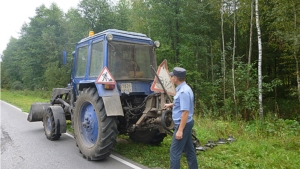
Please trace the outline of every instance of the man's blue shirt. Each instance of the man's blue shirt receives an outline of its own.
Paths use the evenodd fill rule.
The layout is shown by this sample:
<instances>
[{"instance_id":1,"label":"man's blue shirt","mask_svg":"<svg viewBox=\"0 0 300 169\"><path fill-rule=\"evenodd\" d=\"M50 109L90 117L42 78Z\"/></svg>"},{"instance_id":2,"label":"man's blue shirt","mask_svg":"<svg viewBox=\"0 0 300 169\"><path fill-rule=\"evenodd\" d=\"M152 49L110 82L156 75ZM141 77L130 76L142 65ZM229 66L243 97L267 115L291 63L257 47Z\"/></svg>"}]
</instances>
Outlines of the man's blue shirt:
<instances>
[{"instance_id":1,"label":"man's blue shirt","mask_svg":"<svg viewBox=\"0 0 300 169\"><path fill-rule=\"evenodd\" d=\"M192 89L186 83L185 81L178 86L176 88L176 94L174 97L173 106L173 110L172 117L175 124L179 126L182 114L183 111L186 110L189 112L187 123L191 121L192 121L192 116L194 112L194 95Z\"/></svg>"}]
</instances>

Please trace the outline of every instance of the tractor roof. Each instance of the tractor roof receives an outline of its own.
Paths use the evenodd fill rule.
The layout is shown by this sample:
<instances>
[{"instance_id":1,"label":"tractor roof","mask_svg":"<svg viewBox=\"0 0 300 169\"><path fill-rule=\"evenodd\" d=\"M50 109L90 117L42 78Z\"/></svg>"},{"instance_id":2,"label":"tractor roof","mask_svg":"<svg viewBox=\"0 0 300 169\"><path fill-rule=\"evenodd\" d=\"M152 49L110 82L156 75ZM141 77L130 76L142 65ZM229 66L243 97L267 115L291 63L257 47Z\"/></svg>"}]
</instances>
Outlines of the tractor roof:
<instances>
[{"instance_id":1,"label":"tractor roof","mask_svg":"<svg viewBox=\"0 0 300 169\"><path fill-rule=\"evenodd\" d=\"M152 40L145 35L145 34L133 32L126 31L114 29L109 29L104 31L94 34L96 35L94 35L83 39L78 43L83 42L100 36L109 34L123 36L123 37L127 37L131 38L147 40Z\"/></svg>"}]
</instances>

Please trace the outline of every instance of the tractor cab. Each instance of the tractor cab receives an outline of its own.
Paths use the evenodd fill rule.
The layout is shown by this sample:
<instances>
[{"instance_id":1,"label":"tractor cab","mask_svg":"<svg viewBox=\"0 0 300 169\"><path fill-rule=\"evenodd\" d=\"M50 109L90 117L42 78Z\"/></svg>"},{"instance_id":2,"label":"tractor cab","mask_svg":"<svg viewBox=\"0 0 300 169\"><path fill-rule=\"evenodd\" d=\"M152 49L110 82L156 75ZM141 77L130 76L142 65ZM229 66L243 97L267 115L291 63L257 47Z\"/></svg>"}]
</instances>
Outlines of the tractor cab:
<instances>
[{"instance_id":1,"label":"tractor cab","mask_svg":"<svg viewBox=\"0 0 300 169\"><path fill-rule=\"evenodd\" d=\"M92 34L88 37L83 39L77 44L74 55L74 69L72 75L72 84L77 93L87 86L94 85L99 89L99 95L102 96L109 94L110 95L118 93L120 96L123 93L140 94L147 95L151 93L150 88L152 82L154 78L154 74L151 69L150 65L156 66L155 48L159 46L159 42L154 42L144 34L124 31L114 29L110 29L96 34ZM99 73L106 67L108 70L109 76L104 75L107 81L114 79L116 83L111 85L99 84L95 81L100 78L105 78Z\"/></svg>"}]
</instances>

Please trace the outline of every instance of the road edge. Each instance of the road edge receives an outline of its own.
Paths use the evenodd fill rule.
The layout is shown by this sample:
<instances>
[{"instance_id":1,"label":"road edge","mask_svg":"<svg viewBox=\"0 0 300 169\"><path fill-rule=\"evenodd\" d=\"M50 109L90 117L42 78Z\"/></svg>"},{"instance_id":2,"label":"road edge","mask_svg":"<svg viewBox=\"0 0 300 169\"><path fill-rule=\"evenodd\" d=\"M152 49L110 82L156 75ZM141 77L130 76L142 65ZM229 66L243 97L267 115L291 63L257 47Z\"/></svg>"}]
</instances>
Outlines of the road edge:
<instances>
[{"instance_id":1,"label":"road edge","mask_svg":"<svg viewBox=\"0 0 300 169\"><path fill-rule=\"evenodd\" d=\"M114 152L109 156L112 158L130 167L134 169L151 169L147 167L135 162L120 155ZM27 112L23 112L22 109L19 108L5 101L1 100L0 99L2 105L3 103L8 105L18 110L24 114L28 114ZM74 139L75 139L73 135L69 133L62 133L65 135Z\"/></svg>"}]
</instances>

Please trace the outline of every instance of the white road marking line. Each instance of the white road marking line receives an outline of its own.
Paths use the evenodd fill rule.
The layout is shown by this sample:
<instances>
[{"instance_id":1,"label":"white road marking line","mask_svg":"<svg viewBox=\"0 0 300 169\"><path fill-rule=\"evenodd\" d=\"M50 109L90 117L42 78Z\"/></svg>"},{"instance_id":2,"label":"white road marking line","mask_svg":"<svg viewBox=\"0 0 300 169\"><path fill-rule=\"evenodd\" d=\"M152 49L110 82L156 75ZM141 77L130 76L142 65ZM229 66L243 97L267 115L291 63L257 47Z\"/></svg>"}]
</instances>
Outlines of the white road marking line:
<instances>
[{"instance_id":1,"label":"white road marking line","mask_svg":"<svg viewBox=\"0 0 300 169\"><path fill-rule=\"evenodd\" d=\"M64 134L74 139L75 139L74 136L68 133L62 133Z\"/></svg>"},{"instance_id":2,"label":"white road marking line","mask_svg":"<svg viewBox=\"0 0 300 169\"><path fill-rule=\"evenodd\" d=\"M114 159L123 163L124 164L128 165L128 166L133 168L134 169L143 169L135 165L120 158L116 156L111 154L110 157Z\"/></svg>"},{"instance_id":3,"label":"white road marking line","mask_svg":"<svg viewBox=\"0 0 300 169\"><path fill-rule=\"evenodd\" d=\"M1 99L1 103L4 103L11 106L11 107L15 107L13 108L20 110L18 111L23 111L21 109L13 105L2 100ZM25 113L25 112L24 111L24 113Z\"/></svg>"},{"instance_id":4,"label":"white road marking line","mask_svg":"<svg viewBox=\"0 0 300 169\"><path fill-rule=\"evenodd\" d=\"M116 156L111 154L110 157L128 166L134 169L143 169L131 163L120 158ZM75 139L74 136L68 133L62 133L64 134L74 139Z\"/></svg>"},{"instance_id":5,"label":"white road marking line","mask_svg":"<svg viewBox=\"0 0 300 169\"><path fill-rule=\"evenodd\" d=\"M110 157L128 166L133 168L134 169L143 169L131 163L120 158L116 156L111 154ZM12 107L13 107L21 111L22 111L21 109L13 105L1 100L1 103L4 103L11 106ZM74 136L70 135L72 134L66 133L62 133L64 134L74 139L75 139ZM24 114L28 114L29 113L23 112Z\"/></svg>"}]
</instances>

